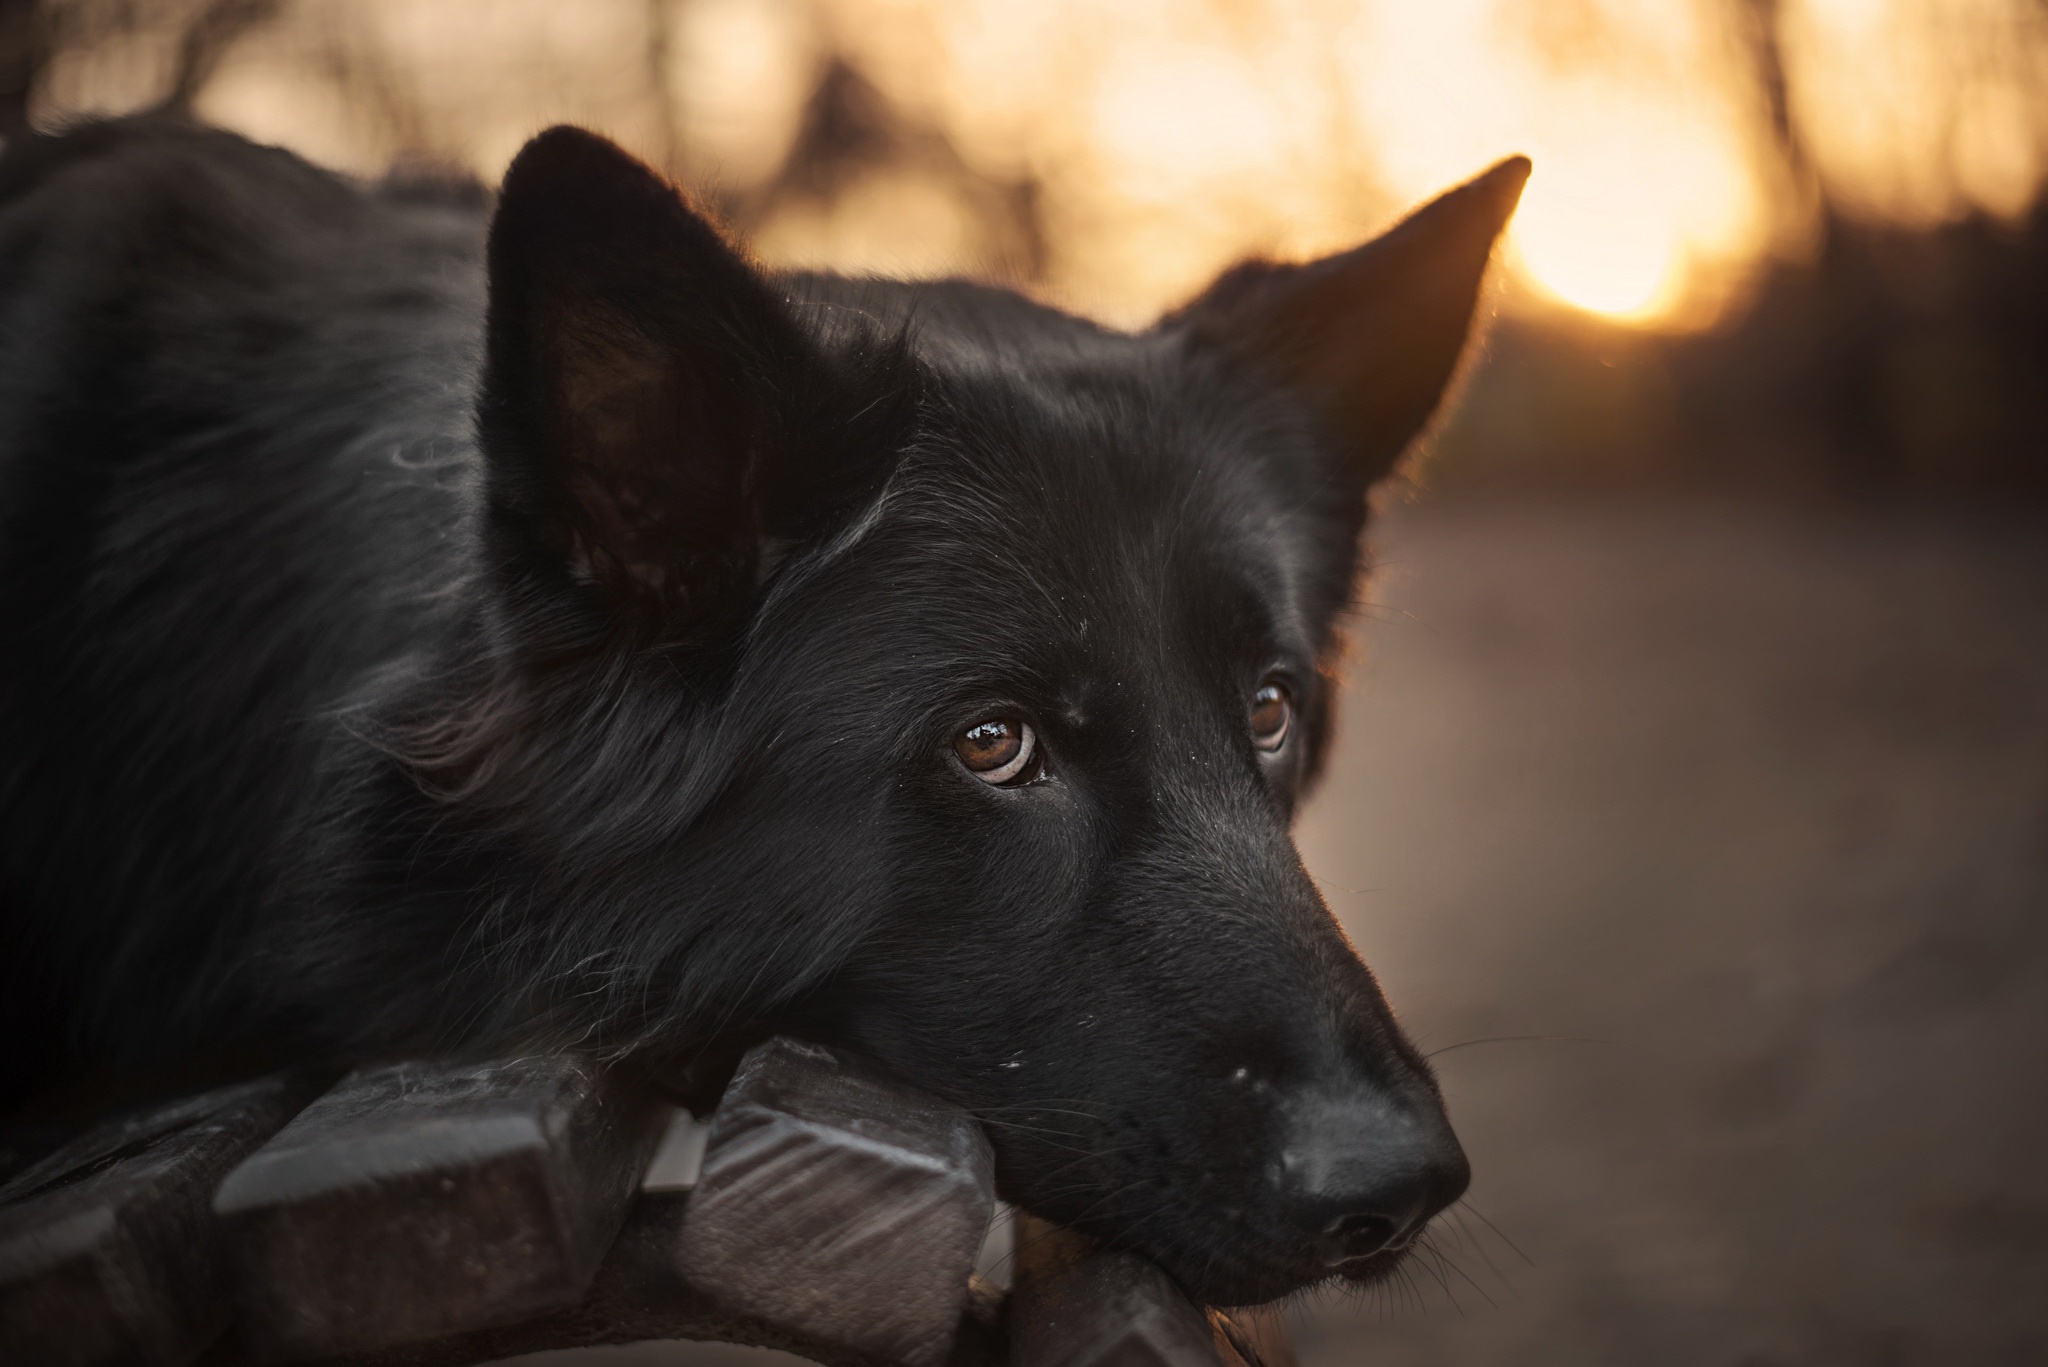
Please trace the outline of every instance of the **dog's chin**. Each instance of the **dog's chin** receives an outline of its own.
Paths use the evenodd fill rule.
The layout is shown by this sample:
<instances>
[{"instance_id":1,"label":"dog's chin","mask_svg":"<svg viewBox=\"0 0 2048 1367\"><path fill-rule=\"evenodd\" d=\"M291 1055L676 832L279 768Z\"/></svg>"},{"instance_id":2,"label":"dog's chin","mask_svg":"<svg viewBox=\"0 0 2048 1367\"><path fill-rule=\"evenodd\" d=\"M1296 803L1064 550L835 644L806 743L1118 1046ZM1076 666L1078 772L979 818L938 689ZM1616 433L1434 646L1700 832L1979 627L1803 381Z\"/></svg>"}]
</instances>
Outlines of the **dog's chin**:
<instances>
[{"instance_id":1,"label":"dog's chin","mask_svg":"<svg viewBox=\"0 0 2048 1367\"><path fill-rule=\"evenodd\" d=\"M1192 1260L1169 1258L1155 1259L1197 1303L1229 1307L1247 1307L1281 1300L1329 1280L1332 1273L1314 1261L1285 1258L1235 1259L1211 1256Z\"/></svg>"},{"instance_id":2,"label":"dog's chin","mask_svg":"<svg viewBox=\"0 0 2048 1367\"><path fill-rule=\"evenodd\" d=\"M1411 1253L1413 1245L1409 1244L1399 1248L1386 1250L1366 1257L1347 1260L1332 1269L1330 1277L1325 1279L1355 1286L1370 1286L1385 1280Z\"/></svg>"},{"instance_id":3,"label":"dog's chin","mask_svg":"<svg viewBox=\"0 0 2048 1367\"><path fill-rule=\"evenodd\" d=\"M1229 1266L1208 1259L1199 1275L1189 1275L1162 1259L1162 1265L1192 1298L1201 1303L1227 1307L1246 1307L1275 1302L1322 1285L1371 1286L1388 1279L1409 1255L1412 1245L1346 1261L1333 1268L1310 1262L1298 1262Z\"/></svg>"}]
</instances>

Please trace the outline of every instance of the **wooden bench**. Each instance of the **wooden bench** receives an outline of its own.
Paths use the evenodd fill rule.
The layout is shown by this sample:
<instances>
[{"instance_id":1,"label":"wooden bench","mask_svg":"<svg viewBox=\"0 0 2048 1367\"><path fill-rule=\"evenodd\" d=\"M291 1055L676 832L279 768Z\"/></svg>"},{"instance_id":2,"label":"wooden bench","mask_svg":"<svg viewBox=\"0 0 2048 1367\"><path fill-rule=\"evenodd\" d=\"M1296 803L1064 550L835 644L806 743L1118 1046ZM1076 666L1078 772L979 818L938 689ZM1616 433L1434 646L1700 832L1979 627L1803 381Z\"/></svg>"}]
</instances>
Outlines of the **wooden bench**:
<instances>
[{"instance_id":1,"label":"wooden bench","mask_svg":"<svg viewBox=\"0 0 2048 1367\"><path fill-rule=\"evenodd\" d=\"M56 1367L313 1362L371 1367L454 1367L545 1349L660 1340L720 1341L778 1348L832 1367L1274 1367L1293 1361L1275 1319L1199 1309L1143 1259L1099 1250L1063 1230L1022 1220L1009 1291L972 1273L995 1204L991 1152L971 1117L816 1046L776 1038L748 1053L709 1120L700 1172L686 1190L643 1189L642 1178L672 1113L641 1091L571 1056L360 1069L328 1087L295 1074L239 1085L111 1121L80 1136L0 1186L0 1363Z\"/></svg>"}]
</instances>

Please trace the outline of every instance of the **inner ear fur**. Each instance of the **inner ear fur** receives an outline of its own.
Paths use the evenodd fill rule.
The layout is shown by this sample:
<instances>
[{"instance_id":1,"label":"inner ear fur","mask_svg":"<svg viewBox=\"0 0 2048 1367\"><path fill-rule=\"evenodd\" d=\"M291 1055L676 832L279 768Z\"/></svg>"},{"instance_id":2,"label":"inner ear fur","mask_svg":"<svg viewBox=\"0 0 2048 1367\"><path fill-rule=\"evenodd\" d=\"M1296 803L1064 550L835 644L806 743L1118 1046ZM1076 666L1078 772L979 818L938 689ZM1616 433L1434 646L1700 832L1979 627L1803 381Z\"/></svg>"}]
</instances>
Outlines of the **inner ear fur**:
<instances>
[{"instance_id":1,"label":"inner ear fur","mask_svg":"<svg viewBox=\"0 0 2048 1367\"><path fill-rule=\"evenodd\" d=\"M517 156L504 179L488 249L490 297L479 426L489 458L490 511L498 540L522 565L564 581L605 611L677 629L721 615L746 597L760 575L764 546L800 539L876 487L908 411L909 363L900 339L866 339L826 354L798 325L780 294L657 174L604 139L566 126L539 135Z\"/></svg>"},{"instance_id":2,"label":"inner ear fur","mask_svg":"<svg viewBox=\"0 0 2048 1367\"><path fill-rule=\"evenodd\" d=\"M1507 159L1474 180L1441 196L1383 235L1350 251L1300 265L1251 260L1232 268L1190 304L1161 321L1161 328L1181 331L1190 347L1227 354L1308 401L1345 452L1351 470L1365 487L1387 474L1439 405L1463 354L1493 246L1516 206L1531 168L1527 157Z\"/></svg>"}]
</instances>

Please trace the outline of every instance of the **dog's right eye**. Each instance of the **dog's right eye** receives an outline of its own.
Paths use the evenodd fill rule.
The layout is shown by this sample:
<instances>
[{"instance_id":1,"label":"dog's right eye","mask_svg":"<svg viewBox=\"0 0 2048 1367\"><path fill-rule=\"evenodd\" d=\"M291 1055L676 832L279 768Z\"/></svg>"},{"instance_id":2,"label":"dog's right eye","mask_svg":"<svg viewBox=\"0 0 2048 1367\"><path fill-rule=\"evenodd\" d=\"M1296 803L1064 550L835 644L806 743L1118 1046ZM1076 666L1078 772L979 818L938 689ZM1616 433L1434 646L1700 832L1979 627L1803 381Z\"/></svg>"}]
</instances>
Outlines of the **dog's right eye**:
<instances>
[{"instance_id":1,"label":"dog's right eye","mask_svg":"<svg viewBox=\"0 0 2048 1367\"><path fill-rule=\"evenodd\" d=\"M1037 778L1042 770L1035 731L1027 722L1015 717L994 717L982 720L962 729L954 738L954 750L962 765L977 778L993 786L1017 786Z\"/></svg>"},{"instance_id":2,"label":"dog's right eye","mask_svg":"<svg viewBox=\"0 0 2048 1367\"><path fill-rule=\"evenodd\" d=\"M1293 707L1290 692L1283 683L1268 679L1254 694L1249 716L1249 726L1255 745L1261 750L1269 753L1278 751L1285 743L1292 725Z\"/></svg>"}]
</instances>

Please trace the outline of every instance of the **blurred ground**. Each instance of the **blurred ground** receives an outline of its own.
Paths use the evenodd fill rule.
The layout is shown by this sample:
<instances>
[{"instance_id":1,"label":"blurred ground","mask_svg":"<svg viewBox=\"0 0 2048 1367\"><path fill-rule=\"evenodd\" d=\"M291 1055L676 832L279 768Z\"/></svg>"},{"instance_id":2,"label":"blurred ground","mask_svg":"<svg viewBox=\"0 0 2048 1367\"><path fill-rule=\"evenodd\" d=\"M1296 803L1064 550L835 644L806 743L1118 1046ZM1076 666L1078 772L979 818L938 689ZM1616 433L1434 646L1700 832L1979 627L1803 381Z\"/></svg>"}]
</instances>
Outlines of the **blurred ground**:
<instances>
[{"instance_id":1,"label":"blurred ground","mask_svg":"<svg viewBox=\"0 0 2048 1367\"><path fill-rule=\"evenodd\" d=\"M1305 856L1425 1049L1506 1033L1598 1038L1472 1046L1439 1059L1454 1114L1476 1166L1472 1201L1528 1255L1525 1263L1475 1221L1443 1245L1478 1285L1447 1273L1458 1307L1422 1272L1416 1294L1303 1318L1309 1364L2023 1364L2048 1354L2048 628L2048 525L1976 515L1807 513L1644 503L1423 508L1395 519L1380 539L1387 564L1331 780L1304 821Z\"/></svg>"},{"instance_id":2,"label":"blurred ground","mask_svg":"<svg viewBox=\"0 0 2048 1367\"><path fill-rule=\"evenodd\" d=\"M1471 1200L1527 1257L1469 1216L1439 1242L1464 1273L1416 1271L1414 1283L1360 1303L1303 1306L1297 1318L1306 1367L1628 1367L2030 1364L2048 1360L2048 606L2048 520L1976 513L1792 511L1749 504L1582 500L1404 508L1377 537L1384 565L1329 780L1302 825L1305 856L1425 1049L1503 1034L1584 1037L1460 1047L1438 1061L1477 1174ZM584 1367L753 1367L789 1359L737 1350L653 1345L574 1357Z\"/></svg>"}]
</instances>

